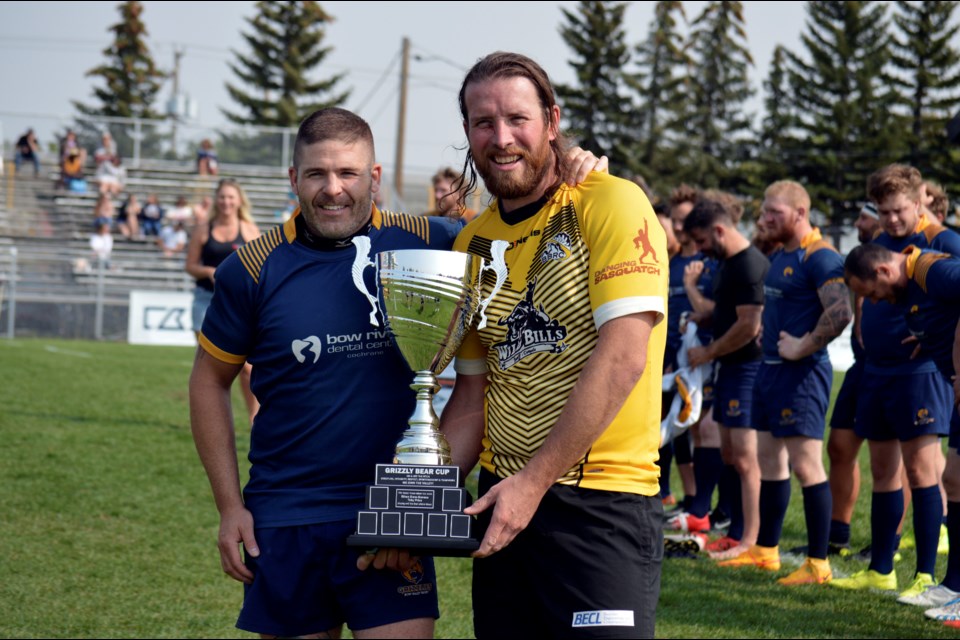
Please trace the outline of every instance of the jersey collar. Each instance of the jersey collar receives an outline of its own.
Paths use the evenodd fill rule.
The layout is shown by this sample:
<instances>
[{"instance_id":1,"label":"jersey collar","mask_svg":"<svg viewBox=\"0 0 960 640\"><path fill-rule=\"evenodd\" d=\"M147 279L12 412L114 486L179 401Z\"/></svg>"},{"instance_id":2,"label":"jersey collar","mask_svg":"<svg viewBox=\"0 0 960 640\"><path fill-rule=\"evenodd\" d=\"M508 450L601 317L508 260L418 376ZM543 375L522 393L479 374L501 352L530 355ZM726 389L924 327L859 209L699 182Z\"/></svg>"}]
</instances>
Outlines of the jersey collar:
<instances>
[{"instance_id":1,"label":"jersey collar","mask_svg":"<svg viewBox=\"0 0 960 640\"><path fill-rule=\"evenodd\" d=\"M906 265L906 273L908 278L912 279L916 266L918 260L922 253L921 249L913 245L909 245L901 252L907 256Z\"/></svg>"},{"instance_id":2,"label":"jersey collar","mask_svg":"<svg viewBox=\"0 0 960 640\"><path fill-rule=\"evenodd\" d=\"M800 246L801 249L805 249L814 243L822 239L822 235L818 227L813 227L811 232L806 235L801 239Z\"/></svg>"}]
</instances>

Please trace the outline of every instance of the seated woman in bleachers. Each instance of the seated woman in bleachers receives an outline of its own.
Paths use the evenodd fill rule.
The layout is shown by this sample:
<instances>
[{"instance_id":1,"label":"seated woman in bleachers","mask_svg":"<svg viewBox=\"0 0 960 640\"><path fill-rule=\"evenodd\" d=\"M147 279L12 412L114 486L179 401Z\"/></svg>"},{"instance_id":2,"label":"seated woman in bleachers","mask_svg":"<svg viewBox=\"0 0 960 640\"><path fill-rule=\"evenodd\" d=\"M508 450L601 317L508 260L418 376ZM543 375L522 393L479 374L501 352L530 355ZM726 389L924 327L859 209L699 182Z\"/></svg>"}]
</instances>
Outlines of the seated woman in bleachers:
<instances>
[{"instance_id":1,"label":"seated woman in bleachers","mask_svg":"<svg viewBox=\"0 0 960 640\"><path fill-rule=\"evenodd\" d=\"M141 206L136 195L131 193L122 204L117 212L116 221L117 228L124 237L129 240L140 238L140 227L138 218L141 212Z\"/></svg>"},{"instance_id":2,"label":"seated woman in bleachers","mask_svg":"<svg viewBox=\"0 0 960 640\"><path fill-rule=\"evenodd\" d=\"M154 193L150 193L147 198L146 204L142 207L139 218L143 234L147 236L158 236L160 231L165 213L164 209L159 203L158 196Z\"/></svg>"},{"instance_id":3,"label":"seated woman in bleachers","mask_svg":"<svg viewBox=\"0 0 960 640\"><path fill-rule=\"evenodd\" d=\"M112 156L112 157L98 164L94 177L99 182L99 191L101 194L118 195L123 191L126 178L126 170L121 164L121 160L119 156Z\"/></svg>"}]
</instances>

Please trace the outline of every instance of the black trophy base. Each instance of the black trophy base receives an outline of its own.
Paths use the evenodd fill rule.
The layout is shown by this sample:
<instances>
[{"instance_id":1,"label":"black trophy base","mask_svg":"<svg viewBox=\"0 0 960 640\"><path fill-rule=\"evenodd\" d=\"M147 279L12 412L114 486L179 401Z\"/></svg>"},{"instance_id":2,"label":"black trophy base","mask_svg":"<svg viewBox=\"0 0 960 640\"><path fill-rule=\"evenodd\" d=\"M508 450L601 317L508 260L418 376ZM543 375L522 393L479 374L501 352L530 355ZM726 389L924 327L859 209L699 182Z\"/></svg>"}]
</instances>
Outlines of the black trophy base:
<instances>
[{"instance_id":1,"label":"black trophy base","mask_svg":"<svg viewBox=\"0 0 960 640\"><path fill-rule=\"evenodd\" d=\"M377 547L407 548L422 555L467 557L480 546L473 533L474 518L462 512L472 502L469 493L459 486L459 468L451 466L432 466L401 464L377 465L376 484L367 488L365 508L358 513L357 532L347 538L347 546L369 549Z\"/></svg>"}]
</instances>

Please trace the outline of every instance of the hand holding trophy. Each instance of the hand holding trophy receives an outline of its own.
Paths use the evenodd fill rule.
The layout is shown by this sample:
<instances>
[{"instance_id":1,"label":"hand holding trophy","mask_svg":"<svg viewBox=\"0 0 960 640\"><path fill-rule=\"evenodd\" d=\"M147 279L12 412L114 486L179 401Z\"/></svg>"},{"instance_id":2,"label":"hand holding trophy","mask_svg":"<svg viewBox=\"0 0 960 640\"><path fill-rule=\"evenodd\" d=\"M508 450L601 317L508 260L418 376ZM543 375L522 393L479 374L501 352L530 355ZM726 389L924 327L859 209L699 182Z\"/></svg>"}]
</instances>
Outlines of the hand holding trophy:
<instances>
[{"instance_id":1,"label":"hand holding trophy","mask_svg":"<svg viewBox=\"0 0 960 640\"><path fill-rule=\"evenodd\" d=\"M449 364L479 314L481 329L487 321L483 312L507 276L503 255L508 243L496 240L491 247L493 263L487 267L479 257L459 252L434 250L399 250L379 253L373 262L369 258L369 239L362 236L353 239L358 251L353 270L355 284L372 304L371 321L375 326L378 307L402 355L415 374L411 387L417 394L416 407L398 444L392 464L376 464L375 484L368 487L365 508L358 514L357 533L348 538L348 545L364 547L406 547L428 555L467 556L480 545L472 533L473 518L462 513L471 498L462 486L459 468L451 465L450 447L438 428L439 422L431 401L440 387L435 376ZM480 301L480 280L483 270L494 270L497 280L489 299ZM367 266L375 267L379 296L372 295L364 285L362 275Z\"/></svg>"}]
</instances>

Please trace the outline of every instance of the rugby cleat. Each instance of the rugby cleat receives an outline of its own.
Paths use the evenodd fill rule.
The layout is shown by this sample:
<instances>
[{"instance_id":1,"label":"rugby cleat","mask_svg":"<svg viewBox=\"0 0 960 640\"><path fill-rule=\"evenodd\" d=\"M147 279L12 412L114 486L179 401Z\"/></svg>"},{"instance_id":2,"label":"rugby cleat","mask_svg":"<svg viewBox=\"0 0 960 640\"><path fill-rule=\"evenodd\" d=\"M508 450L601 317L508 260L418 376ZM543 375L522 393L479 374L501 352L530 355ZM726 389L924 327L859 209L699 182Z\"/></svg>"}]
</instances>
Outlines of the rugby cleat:
<instances>
[{"instance_id":1,"label":"rugby cleat","mask_svg":"<svg viewBox=\"0 0 960 640\"><path fill-rule=\"evenodd\" d=\"M932 619L944 621L960 621L960 599L939 607L926 610L924 613L925 616Z\"/></svg>"},{"instance_id":2,"label":"rugby cleat","mask_svg":"<svg viewBox=\"0 0 960 640\"><path fill-rule=\"evenodd\" d=\"M736 540L726 535L708 543L705 547L706 552L721 552L730 549L739 545L739 540Z\"/></svg>"},{"instance_id":3,"label":"rugby cleat","mask_svg":"<svg viewBox=\"0 0 960 640\"><path fill-rule=\"evenodd\" d=\"M951 603L960 599L960 592L954 591L941 584L941 585L930 586L920 593L908 597L902 595L896 600L903 604L925 607L925 609L940 607Z\"/></svg>"},{"instance_id":4,"label":"rugby cleat","mask_svg":"<svg viewBox=\"0 0 960 640\"><path fill-rule=\"evenodd\" d=\"M825 559L809 558L809 556L799 568L787 576L779 579L777 582L782 585L789 586L795 586L807 584L822 584L831 581L832 577L832 572L829 560Z\"/></svg>"},{"instance_id":5,"label":"rugby cleat","mask_svg":"<svg viewBox=\"0 0 960 640\"><path fill-rule=\"evenodd\" d=\"M775 571L779 570L781 566L778 547L765 547L757 545L753 545L741 554L735 557L718 562L716 566L727 567L748 567L750 566L769 571Z\"/></svg>"},{"instance_id":6,"label":"rugby cleat","mask_svg":"<svg viewBox=\"0 0 960 640\"><path fill-rule=\"evenodd\" d=\"M914 578L905 590L901 592L898 598L898 602L903 602L903 600L915 597L925 592L930 587L936 586L935 580L931 574L923 573L917 573Z\"/></svg>"},{"instance_id":7,"label":"rugby cleat","mask_svg":"<svg viewBox=\"0 0 960 640\"><path fill-rule=\"evenodd\" d=\"M668 519L664 529L679 531L686 533L704 533L710 530L710 523L709 516L698 517L688 512L684 512L676 515Z\"/></svg>"},{"instance_id":8,"label":"rugby cleat","mask_svg":"<svg viewBox=\"0 0 960 640\"><path fill-rule=\"evenodd\" d=\"M897 580L895 572L892 571L887 574L882 574L874 570L866 569L855 573L849 577L836 579L831 581L829 585L839 588L853 590L862 590L866 589L886 591L895 591L897 588Z\"/></svg>"}]
</instances>

